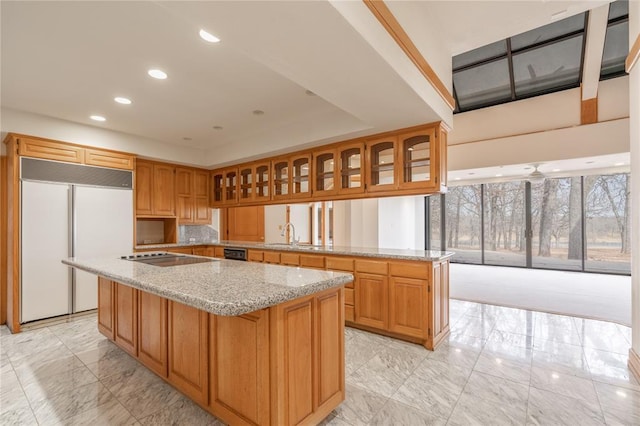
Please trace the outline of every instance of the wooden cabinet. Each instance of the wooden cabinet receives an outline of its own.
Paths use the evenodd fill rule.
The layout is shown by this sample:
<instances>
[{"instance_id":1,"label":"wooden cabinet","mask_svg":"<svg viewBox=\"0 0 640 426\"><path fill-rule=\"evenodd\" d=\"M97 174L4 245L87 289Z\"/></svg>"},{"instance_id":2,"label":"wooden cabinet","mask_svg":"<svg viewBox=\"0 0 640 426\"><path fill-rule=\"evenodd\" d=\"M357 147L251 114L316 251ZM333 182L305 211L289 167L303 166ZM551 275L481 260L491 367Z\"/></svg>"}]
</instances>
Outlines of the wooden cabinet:
<instances>
[{"instance_id":1,"label":"wooden cabinet","mask_svg":"<svg viewBox=\"0 0 640 426\"><path fill-rule=\"evenodd\" d=\"M178 220L180 224L211 224L211 212L209 206L209 176L208 172L192 169L180 167L176 169L176 203Z\"/></svg>"},{"instance_id":2,"label":"wooden cabinet","mask_svg":"<svg viewBox=\"0 0 640 426\"><path fill-rule=\"evenodd\" d=\"M98 277L98 329L100 333L113 340L114 338L114 316L111 307L114 306L113 295L114 290L112 281L102 277Z\"/></svg>"},{"instance_id":3,"label":"wooden cabinet","mask_svg":"<svg viewBox=\"0 0 640 426\"><path fill-rule=\"evenodd\" d=\"M300 255L296 253L288 252L283 252L281 253L280 254L280 264L290 266L299 266L300 264Z\"/></svg>"},{"instance_id":4,"label":"wooden cabinet","mask_svg":"<svg viewBox=\"0 0 640 426\"><path fill-rule=\"evenodd\" d=\"M364 143L351 143L349 144L342 144L337 151L337 159L339 163L339 174L338 194L359 194L364 193L365 189L364 172L365 167L364 154Z\"/></svg>"},{"instance_id":5,"label":"wooden cabinet","mask_svg":"<svg viewBox=\"0 0 640 426\"><path fill-rule=\"evenodd\" d=\"M208 313L173 301L168 301L168 380L178 389L197 402L204 405L208 405Z\"/></svg>"},{"instance_id":6,"label":"wooden cabinet","mask_svg":"<svg viewBox=\"0 0 640 426\"><path fill-rule=\"evenodd\" d=\"M209 204L213 207L218 207L228 205L235 205L238 201L238 187L239 181L238 172L238 168L230 168L228 169L218 170L211 173L212 196Z\"/></svg>"},{"instance_id":7,"label":"wooden cabinet","mask_svg":"<svg viewBox=\"0 0 640 426\"><path fill-rule=\"evenodd\" d=\"M138 161L136 165L136 215L144 216L148 215L161 216L175 216L175 167L169 164Z\"/></svg>"},{"instance_id":8,"label":"wooden cabinet","mask_svg":"<svg viewBox=\"0 0 640 426\"><path fill-rule=\"evenodd\" d=\"M241 203L251 203L269 201L271 197L270 195L271 181L270 162L261 162L257 163L250 163L239 167L239 188L238 201Z\"/></svg>"},{"instance_id":9,"label":"wooden cabinet","mask_svg":"<svg viewBox=\"0 0 640 426\"><path fill-rule=\"evenodd\" d=\"M389 286L389 331L422 339L428 338L428 318L427 314L428 304L426 303L427 299L428 280L402 277L395 277L391 276Z\"/></svg>"},{"instance_id":10,"label":"wooden cabinet","mask_svg":"<svg viewBox=\"0 0 640 426\"><path fill-rule=\"evenodd\" d=\"M436 128L433 127L401 135L398 136L399 148L399 165L398 170L400 173L399 180L399 189L412 189L419 188L424 189L435 188L439 176L436 166L438 163L436 160Z\"/></svg>"},{"instance_id":11,"label":"wooden cabinet","mask_svg":"<svg viewBox=\"0 0 640 426\"><path fill-rule=\"evenodd\" d=\"M211 339L209 348L210 364L210 406L213 411L224 413L224 419L232 424L245 424L266 425L270 423L269 396L270 371L269 356L269 310L265 309L240 316L229 317L210 315L209 322Z\"/></svg>"},{"instance_id":12,"label":"wooden cabinet","mask_svg":"<svg viewBox=\"0 0 640 426\"><path fill-rule=\"evenodd\" d=\"M306 153L297 155L290 158L291 182L291 198L307 198L311 196L311 183L310 179L311 171L311 154Z\"/></svg>"},{"instance_id":13,"label":"wooden cabinet","mask_svg":"<svg viewBox=\"0 0 640 426\"><path fill-rule=\"evenodd\" d=\"M357 259L355 262L355 283L354 281L355 322L362 325L373 327L380 329L387 329L388 325L388 305L389 301L388 286L388 263L384 261L374 260L367 260Z\"/></svg>"},{"instance_id":14,"label":"wooden cabinet","mask_svg":"<svg viewBox=\"0 0 640 426\"><path fill-rule=\"evenodd\" d=\"M137 322L138 315L137 294L137 290L131 287L123 285L119 283L114 283L114 318L115 322L114 333L114 340L117 345L133 356L137 356L138 343Z\"/></svg>"},{"instance_id":15,"label":"wooden cabinet","mask_svg":"<svg viewBox=\"0 0 640 426\"><path fill-rule=\"evenodd\" d=\"M247 253L247 260L251 262L260 262L260 263L264 261L264 253L263 251L255 250L248 250Z\"/></svg>"},{"instance_id":16,"label":"wooden cabinet","mask_svg":"<svg viewBox=\"0 0 640 426\"><path fill-rule=\"evenodd\" d=\"M138 359L146 366L162 377L167 377L167 300L161 297L142 291L138 291Z\"/></svg>"},{"instance_id":17,"label":"wooden cabinet","mask_svg":"<svg viewBox=\"0 0 640 426\"><path fill-rule=\"evenodd\" d=\"M318 269L325 269L325 260L324 256L316 255L312 255L300 254L300 266L302 267Z\"/></svg>"},{"instance_id":18,"label":"wooden cabinet","mask_svg":"<svg viewBox=\"0 0 640 426\"><path fill-rule=\"evenodd\" d=\"M135 156L131 154L95 148L91 148L48 139L10 134L17 140L18 146L18 155L28 157L37 158L102 167L129 170L134 170Z\"/></svg>"},{"instance_id":19,"label":"wooden cabinet","mask_svg":"<svg viewBox=\"0 0 640 426\"><path fill-rule=\"evenodd\" d=\"M273 185L272 200L285 200L290 198L290 166L287 158L277 161L273 161L271 166L272 174L272 183Z\"/></svg>"},{"instance_id":20,"label":"wooden cabinet","mask_svg":"<svg viewBox=\"0 0 640 426\"><path fill-rule=\"evenodd\" d=\"M313 191L317 196L323 196L336 194L338 191L336 170L338 169L338 165L336 161L336 148L331 149L319 150L313 153L314 170Z\"/></svg>"},{"instance_id":21,"label":"wooden cabinet","mask_svg":"<svg viewBox=\"0 0 640 426\"><path fill-rule=\"evenodd\" d=\"M232 207L227 209L226 220L226 239L234 241L252 241L259 242L264 241L265 232L264 227L265 222L264 217L264 206L244 206L240 207Z\"/></svg>"},{"instance_id":22,"label":"wooden cabinet","mask_svg":"<svg viewBox=\"0 0 640 426\"><path fill-rule=\"evenodd\" d=\"M368 192L375 192L396 190L398 186L397 173L396 169L398 160L397 151L398 140L396 136L390 136L373 140L366 142L367 160L367 172L366 183Z\"/></svg>"}]
</instances>

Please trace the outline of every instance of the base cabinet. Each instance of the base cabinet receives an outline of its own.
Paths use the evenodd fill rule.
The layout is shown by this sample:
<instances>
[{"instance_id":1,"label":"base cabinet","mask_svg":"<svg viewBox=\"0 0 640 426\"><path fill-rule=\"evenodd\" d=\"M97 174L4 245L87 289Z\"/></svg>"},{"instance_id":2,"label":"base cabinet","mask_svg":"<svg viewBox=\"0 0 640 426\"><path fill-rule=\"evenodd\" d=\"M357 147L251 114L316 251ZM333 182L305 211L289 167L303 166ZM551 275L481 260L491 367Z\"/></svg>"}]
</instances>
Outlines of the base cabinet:
<instances>
[{"instance_id":1,"label":"base cabinet","mask_svg":"<svg viewBox=\"0 0 640 426\"><path fill-rule=\"evenodd\" d=\"M318 424L345 399L344 363L344 290L340 287L331 289L258 311L234 317L218 316L102 278L99 286L101 297L98 315L100 323L110 324L109 316L114 319L115 334L110 335L107 327L99 326L102 332L146 366L201 406L226 423L236 425L279 425ZM136 350L126 350L130 345Z\"/></svg>"},{"instance_id":2,"label":"base cabinet","mask_svg":"<svg viewBox=\"0 0 640 426\"><path fill-rule=\"evenodd\" d=\"M114 306L113 296L114 288L114 282L103 277L99 277L98 280L98 331L113 341L114 337L114 318L112 306Z\"/></svg>"}]
</instances>

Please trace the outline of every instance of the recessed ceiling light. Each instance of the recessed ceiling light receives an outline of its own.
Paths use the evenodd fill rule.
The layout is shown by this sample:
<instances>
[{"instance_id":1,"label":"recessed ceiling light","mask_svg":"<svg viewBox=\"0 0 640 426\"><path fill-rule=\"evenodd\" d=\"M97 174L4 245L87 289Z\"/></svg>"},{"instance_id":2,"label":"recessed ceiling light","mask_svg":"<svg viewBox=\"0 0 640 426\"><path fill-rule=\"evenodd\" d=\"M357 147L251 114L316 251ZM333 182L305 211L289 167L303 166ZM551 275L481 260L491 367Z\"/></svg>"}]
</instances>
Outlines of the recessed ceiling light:
<instances>
[{"instance_id":1,"label":"recessed ceiling light","mask_svg":"<svg viewBox=\"0 0 640 426\"><path fill-rule=\"evenodd\" d=\"M500 174L496 174L495 177L501 177L504 175Z\"/></svg>"},{"instance_id":2,"label":"recessed ceiling light","mask_svg":"<svg viewBox=\"0 0 640 426\"><path fill-rule=\"evenodd\" d=\"M591 164L595 163L595 161L588 161L584 164Z\"/></svg>"},{"instance_id":3,"label":"recessed ceiling light","mask_svg":"<svg viewBox=\"0 0 640 426\"><path fill-rule=\"evenodd\" d=\"M530 170L533 168L531 167L525 167L524 170Z\"/></svg>"},{"instance_id":4,"label":"recessed ceiling light","mask_svg":"<svg viewBox=\"0 0 640 426\"><path fill-rule=\"evenodd\" d=\"M623 162L618 162L613 165L615 166L622 166L626 164Z\"/></svg>"},{"instance_id":5,"label":"recessed ceiling light","mask_svg":"<svg viewBox=\"0 0 640 426\"><path fill-rule=\"evenodd\" d=\"M475 173L473 172L469 172L468 175L475 175Z\"/></svg>"},{"instance_id":6,"label":"recessed ceiling light","mask_svg":"<svg viewBox=\"0 0 640 426\"><path fill-rule=\"evenodd\" d=\"M459 181L457 180L461 180L461 178L460 177L457 177L453 180Z\"/></svg>"},{"instance_id":7,"label":"recessed ceiling light","mask_svg":"<svg viewBox=\"0 0 640 426\"><path fill-rule=\"evenodd\" d=\"M121 104L128 105L132 103L133 102L129 99L124 97L116 97L115 96L114 101Z\"/></svg>"},{"instance_id":8,"label":"recessed ceiling light","mask_svg":"<svg viewBox=\"0 0 640 426\"><path fill-rule=\"evenodd\" d=\"M616 394L619 396L626 399L627 395L624 391L620 390L618 390L617 389Z\"/></svg>"},{"instance_id":9,"label":"recessed ceiling light","mask_svg":"<svg viewBox=\"0 0 640 426\"><path fill-rule=\"evenodd\" d=\"M167 78L167 74L163 71L158 69L151 69L148 71L148 75L154 78L163 80Z\"/></svg>"},{"instance_id":10,"label":"recessed ceiling light","mask_svg":"<svg viewBox=\"0 0 640 426\"><path fill-rule=\"evenodd\" d=\"M559 172L562 170L560 169L553 169L552 172Z\"/></svg>"},{"instance_id":11,"label":"recessed ceiling light","mask_svg":"<svg viewBox=\"0 0 640 426\"><path fill-rule=\"evenodd\" d=\"M211 34L203 29L200 29L199 34L200 37L204 40L211 43L216 43L220 42L220 39Z\"/></svg>"},{"instance_id":12,"label":"recessed ceiling light","mask_svg":"<svg viewBox=\"0 0 640 426\"><path fill-rule=\"evenodd\" d=\"M102 116L96 115L91 115L90 118L95 121L99 121L102 122L106 121L106 118Z\"/></svg>"},{"instance_id":13,"label":"recessed ceiling light","mask_svg":"<svg viewBox=\"0 0 640 426\"><path fill-rule=\"evenodd\" d=\"M223 127L221 126L216 126L218 125L214 126L213 127L214 130L219 130L217 131L223 130Z\"/></svg>"},{"instance_id":14,"label":"recessed ceiling light","mask_svg":"<svg viewBox=\"0 0 640 426\"><path fill-rule=\"evenodd\" d=\"M559 379L560 375L559 377L559 374L558 374L554 372L554 373L551 374L551 377L554 379Z\"/></svg>"},{"instance_id":15,"label":"recessed ceiling light","mask_svg":"<svg viewBox=\"0 0 640 426\"><path fill-rule=\"evenodd\" d=\"M264 111L260 110L254 110L252 113L255 115L263 115L264 113Z\"/></svg>"}]
</instances>

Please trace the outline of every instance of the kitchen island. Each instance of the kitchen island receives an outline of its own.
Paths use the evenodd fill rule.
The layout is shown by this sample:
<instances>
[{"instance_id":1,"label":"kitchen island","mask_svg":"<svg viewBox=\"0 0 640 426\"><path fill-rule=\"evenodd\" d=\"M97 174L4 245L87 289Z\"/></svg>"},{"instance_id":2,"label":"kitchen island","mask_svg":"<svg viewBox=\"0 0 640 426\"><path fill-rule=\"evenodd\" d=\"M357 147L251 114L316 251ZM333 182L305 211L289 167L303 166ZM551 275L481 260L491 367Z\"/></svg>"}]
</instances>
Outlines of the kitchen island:
<instances>
[{"instance_id":1,"label":"kitchen island","mask_svg":"<svg viewBox=\"0 0 640 426\"><path fill-rule=\"evenodd\" d=\"M344 285L354 280L351 274L265 264L212 259L205 263L166 267L160 267L117 258L83 259L71 258L62 261L67 265L98 275L99 293L98 328L103 334L146 366L211 413L229 424L289 425L318 423L344 400Z\"/></svg>"}]
</instances>

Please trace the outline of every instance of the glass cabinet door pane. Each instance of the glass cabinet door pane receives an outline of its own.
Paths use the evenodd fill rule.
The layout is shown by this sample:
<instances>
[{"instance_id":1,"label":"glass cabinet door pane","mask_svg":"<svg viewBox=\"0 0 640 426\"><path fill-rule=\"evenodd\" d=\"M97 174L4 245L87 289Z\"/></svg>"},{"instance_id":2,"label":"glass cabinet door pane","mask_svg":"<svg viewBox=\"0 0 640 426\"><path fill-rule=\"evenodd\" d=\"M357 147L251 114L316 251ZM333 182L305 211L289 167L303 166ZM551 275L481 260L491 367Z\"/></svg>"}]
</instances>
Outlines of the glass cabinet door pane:
<instances>
[{"instance_id":1,"label":"glass cabinet door pane","mask_svg":"<svg viewBox=\"0 0 640 426\"><path fill-rule=\"evenodd\" d=\"M247 168L240 170L240 195L239 193L241 199L248 199L252 198L253 190L252 185L252 181L253 177L251 168Z\"/></svg>"},{"instance_id":2,"label":"glass cabinet door pane","mask_svg":"<svg viewBox=\"0 0 640 426\"><path fill-rule=\"evenodd\" d=\"M255 174L256 182L256 193L257 197L269 197L269 167L266 165L256 167L256 176Z\"/></svg>"},{"instance_id":3,"label":"glass cabinet door pane","mask_svg":"<svg viewBox=\"0 0 640 426\"><path fill-rule=\"evenodd\" d=\"M289 169L288 162L279 162L274 165L274 195L288 195L289 191L288 184L289 186Z\"/></svg>"},{"instance_id":4,"label":"glass cabinet door pane","mask_svg":"<svg viewBox=\"0 0 640 426\"><path fill-rule=\"evenodd\" d=\"M293 193L296 194L305 193L309 193L309 159L305 157L293 161Z\"/></svg>"},{"instance_id":5,"label":"glass cabinet door pane","mask_svg":"<svg viewBox=\"0 0 640 426\"><path fill-rule=\"evenodd\" d=\"M361 150L358 148L353 148L341 152L341 189L358 188L362 186L361 177Z\"/></svg>"},{"instance_id":6,"label":"glass cabinet door pane","mask_svg":"<svg viewBox=\"0 0 640 426\"><path fill-rule=\"evenodd\" d=\"M404 182L413 182L428 181L430 178L430 135L419 135L408 138L403 141L404 173Z\"/></svg>"},{"instance_id":7,"label":"glass cabinet door pane","mask_svg":"<svg viewBox=\"0 0 640 426\"><path fill-rule=\"evenodd\" d=\"M394 146L393 142L382 142L372 146L371 151L371 184L373 185L394 184Z\"/></svg>"},{"instance_id":8,"label":"glass cabinet door pane","mask_svg":"<svg viewBox=\"0 0 640 426\"><path fill-rule=\"evenodd\" d=\"M226 192L226 200L236 200L237 173L236 170L232 172L226 172L226 180L225 184Z\"/></svg>"},{"instance_id":9,"label":"glass cabinet door pane","mask_svg":"<svg viewBox=\"0 0 640 426\"><path fill-rule=\"evenodd\" d=\"M333 153L326 153L319 155L316 159L316 189L319 191L328 191L334 189L334 157Z\"/></svg>"},{"instance_id":10,"label":"glass cabinet door pane","mask_svg":"<svg viewBox=\"0 0 640 426\"><path fill-rule=\"evenodd\" d=\"M214 202L222 202L223 190L223 175L221 174L217 174L213 176L213 198Z\"/></svg>"}]
</instances>

